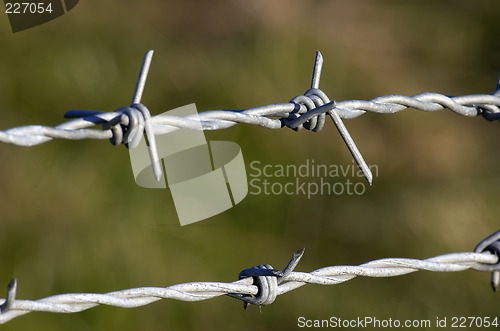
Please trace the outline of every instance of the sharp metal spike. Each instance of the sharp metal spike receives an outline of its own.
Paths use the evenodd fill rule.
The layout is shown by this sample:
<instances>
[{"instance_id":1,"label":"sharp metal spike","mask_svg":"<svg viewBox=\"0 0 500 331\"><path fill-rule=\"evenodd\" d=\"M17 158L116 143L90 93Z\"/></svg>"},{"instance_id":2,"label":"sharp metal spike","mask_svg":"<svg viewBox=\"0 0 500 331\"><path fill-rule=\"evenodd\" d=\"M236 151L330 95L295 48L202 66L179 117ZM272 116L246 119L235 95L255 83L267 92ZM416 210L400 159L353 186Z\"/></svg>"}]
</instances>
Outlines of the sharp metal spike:
<instances>
[{"instance_id":1,"label":"sharp metal spike","mask_svg":"<svg viewBox=\"0 0 500 331\"><path fill-rule=\"evenodd\" d=\"M500 281L500 271L494 271L493 273L492 271L491 281L491 285L494 292L497 292L499 287Z\"/></svg>"},{"instance_id":2,"label":"sharp metal spike","mask_svg":"<svg viewBox=\"0 0 500 331\"><path fill-rule=\"evenodd\" d=\"M9 283L7 287L7 293L6 298L4 302L0 307L0 314L6 311L11 307L15 300L16 296L17 286L17 282L16 278L13 278Z\"/></svg>"},{"instance_id":3,"label":"sharp metal spike","mask_svg":"<svg viewBox=\"0 0 500 331\"><path fill-rule=\"evenodd\" d=\"M334 110L329 111L328 113L332 119L338 130L341 136L348 148L358 166L361 170L369 185L372 185L373 177L372 173L358 149L355 143L347 130L340 117Z\"/></svg>"},{"instance_id":4,"label":"sharp metal spike","mask_svg":"<svg viewBox=\"0 0 500 331\"><path fill-rule=\"evenodd\" d=\"M148 146L153 172L155 177L157 181L160 181L162 176L162 167L157 153L156 142L154 137L154 133L152 127L149 114L146 115L143 110L143 114L145 118L145 127L146 135L148 139L149 146ZM142 65L131 105L133 106L141 103L142 95L144 90L152 59L154 52L155 51L151 50L146 52Z\"/></svg>"},{"instance_id":5,"label":"sharp metal spike","mask_svg":"<svg viewBox=\"0 0 500 331\"><path fill-rule=\"evenodd\" d=\"M318 89L319 87L323 62L323 57L319 49L316 53L315 65L314 66L312 78L311 87L312 88Z\"/></svg>"},{"instance_id":6,"label":"sharp metal spike","mask_svg":"<svg viewBox=\"0 0 500 331\"><path fill-rule=\"evenodd\" d=\"M136 86L134 94L131 105L137 104L141 102L142 96L144 90L152 59L154 52L154 50L149 50L145 55L143 61L138 80Z\"/></svg>"},{"instance_id":7,"label":"sharp metal spike","mask_svg":"<svg viewBox=\"0 0 500 331\"><path fill-rule=\"evenodd\" d=\"M341 136L348 148L350 152L370 186L373 180L373 175L370 169L361 154L339 115L335 111L333 108L332 110L328 112ZM320 51L316 51L316 56L311 85L311 88L318 89L320 80L323 62L323 57Z\"/></svg>"}]
</instances>

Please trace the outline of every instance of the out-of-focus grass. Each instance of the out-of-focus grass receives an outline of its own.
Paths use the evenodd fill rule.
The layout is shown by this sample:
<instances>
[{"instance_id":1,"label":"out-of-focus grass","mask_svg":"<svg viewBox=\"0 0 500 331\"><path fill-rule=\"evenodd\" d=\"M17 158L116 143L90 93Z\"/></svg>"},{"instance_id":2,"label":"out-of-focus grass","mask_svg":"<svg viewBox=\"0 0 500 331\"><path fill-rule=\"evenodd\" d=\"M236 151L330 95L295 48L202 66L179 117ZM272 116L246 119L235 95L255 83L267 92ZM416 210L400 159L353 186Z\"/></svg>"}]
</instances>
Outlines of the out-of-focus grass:
<instances>
[{"instance_id":1,"label":"out-of-focus grass","mask_svg":"<svg viewBox=\"0 0 500 331\"><path fill-rule=\"evenodd\" d=\"M0 285L15 276L19 282L18 299L33 299L66 292L103 292L139 286L162 286L191 281L234 281L241 269L266 262L281 269L296 249L306 247L306 253L297 270L308 271L328 265L356 264L383 257L423 258L449 252L471 250L479 240L497 229L499 209L496 199L499 185L496 123L461 117L450 112L424 113L410 110L396 115L367 114L346 124L368 163L378 165L379 174L363 196L249 196L229 211L193 225L180 228L169 191L140 189L132 178L127 150L102 141L55 141L32 148L0 145ZM142 56L148 48L156 51L143 101L154 114L194 102L199 110L243 108L288 100L308 89L315 49L321 50L325 59L321 87L333 100L362 99L393 93L410 95L427 91L456 95L493 91L500 55L497 1L421 2L410 4L393 1L366 2L328 1L180 2L82 1L73 11L58 20L24 32L11 34L5 14L0 18L0 129L29 124L55 125L62 121L62 114L69 109L112 110L130 102ZM73 315L34 313L5 324L4 330L100 330L282 329L297 328L297 316L324 319L335 316L345 319L360 316L400 319L433 319L446 316L495 316L498 297L489 292L489 275L476 272L440 274L422 272L398 278L384 279L358 279L333 287L308 286L281 297L270 307L245 311L233 299L223 298L197 303L163 301L135 310L101 307ZM351 165L351 158L333 126L329 124L321 133L280 131L240 125L227 130L205 133L209 140L232 140L241 145L246 164L254 160L272 164L302 164L308 159L325 164Z\"/></svg>"}]
</instances>

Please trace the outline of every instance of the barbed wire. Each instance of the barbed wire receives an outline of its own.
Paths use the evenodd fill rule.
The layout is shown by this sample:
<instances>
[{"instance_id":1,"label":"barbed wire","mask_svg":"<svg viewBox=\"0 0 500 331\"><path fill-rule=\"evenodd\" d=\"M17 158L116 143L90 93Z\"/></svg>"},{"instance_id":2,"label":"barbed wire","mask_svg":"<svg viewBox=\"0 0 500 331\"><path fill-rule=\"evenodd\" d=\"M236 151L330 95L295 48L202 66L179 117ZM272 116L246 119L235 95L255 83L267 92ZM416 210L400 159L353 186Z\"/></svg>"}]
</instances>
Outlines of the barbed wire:
<instances>
[{"instance_id":1,"label":"barbed wire","mask_svg":"<svg viewBox=\"0 0 500 331\"><path fill-rule=\"evenodd\" d=\"M1 299L0 312L0 325L20 316L32 312L75 313L101 305L129 308L140 307L164 299L172 299L184 301L202 301L225 295L242 300L247 308L247 304L268 305L274 302L277 296L299 288L306 284L333 285L348 281L358 276L367 277L391 277L403 275L418 271L447 272L457 272L469 269L492 272L492 284L494 291L498 289L500 265L500 230L478 243L474 252L455 253L442 255L422 260L405 258L388 258L376 260L356 266L333 266L321 268L308 273L294 271L304 252L304 248L295 253L283 271L277 270L267 264L243 270L239 276L239 280L230 283L218 282L193 282L173 285L166 287L143 287L111 292L103 294L93 293L72 293L56 295L33 301L16 299L17 282L14 278L8 286L6 299Z\"/></svg>"},{"instance_id":2,"label":"barbed wire","mask_svg":"<svg viewBox=\"0 0 500 331\"><path fill-rule=\"evenodd\" d=\"M179 129L216 130L228 128L239 123L255 125L270 129L291 128L295 130L307 129L316 132L324 127L326 114L331 117L350 151L367 180L371 184L372 174L343 123L341 119L352 119L369 112L384 114L393 114L409 108L428 112L447 109L464 116L482 116L491 121L500 119L500 76L495 91L491 94L480 94L460 96L449 96L437 93L424 93L411 96L395 95L387 95L368 100L331 101L319 87L323 58L319 51L317 52L310 90L286 103L277 103L246 109L235 109L207 111L184 117L165 115L151 116L147 107L140 103L154 51L148 51L144 59L131 106L120 108L112 112L106 112L83 110L74 110L66 112L65 117L74 119L53 127L37 125L23 126L0 131L0 142L26 146L32 146L47 142L55 138L72 140L87 139L110 139L114 145L124 144L129 148L135 148L145 132L148 139L153 170L158 180L161 176L161 167L156 150L155 135L167 134ZM92 129L91 127L101 124L103 129Z\"/></svg>"},{"instance_id":3,"label":"barbed wire","mask_svg":"<svg viewBox=\"0 0 500 331\"><path fill-rule=\"evenodd\" d=\"M391 114L410 108L426 111L447 109L464 116L481 116L492 121L500 119L500 76L495 91L491 94L479 94L452 97L436 93L422 93L410 97L401 95L386 95L369 100L331 101L319 87L323 59L321 53L317 52L310 90L288 102L260 106L248 109L208 111L184 117L165 115L151 116L149 110L141 101L153 53L149 50L144 59L131 105L109 112L82 110L73 110L66 113L65 117L73 119L54 127L35 125L23 126L0 131L0 142L26 146L37 145L55 139L110 139L113 145L123 144L128 148L135 148L145 133L148 140L148 146L155 177L161 178L161 168L156 148L155 135L165 134L180 129L220 130L241 123L256 125L271 129L287 127L296 130L306 129L317 132L325 126L326 114L330 116L368 182L372 182L371 172L342 121L360 116L367 112ZM0 324L33 311L67 313L74 313L100 305L107 305L130 308L142 306L165 298L187 301L199 301L226 295L242 300L247 304L266 305L271 304L277 296L298 288L306 284L333 285L347 281L357 276L374 277L393 277L421 270L440 272L452 272L470 269L491 272L493 289L497 291L500 280L500 230L481 242L473 252L448 254L422 260L396 258L380 259L356 266L334 266L322 268L308 273L293 271L305 250L297 251L283 271L274 269L269 265L263 265L241 271L239 280L231 283L213 282L192 282L163 287L144 287L106 293L72 293L57 295L33 301L27 300L16 300L17 283L15 279L9 284L6 298L0 300ZM96 125L102 125L102 129L90 128Z\"/></svg>"}]
</instances>

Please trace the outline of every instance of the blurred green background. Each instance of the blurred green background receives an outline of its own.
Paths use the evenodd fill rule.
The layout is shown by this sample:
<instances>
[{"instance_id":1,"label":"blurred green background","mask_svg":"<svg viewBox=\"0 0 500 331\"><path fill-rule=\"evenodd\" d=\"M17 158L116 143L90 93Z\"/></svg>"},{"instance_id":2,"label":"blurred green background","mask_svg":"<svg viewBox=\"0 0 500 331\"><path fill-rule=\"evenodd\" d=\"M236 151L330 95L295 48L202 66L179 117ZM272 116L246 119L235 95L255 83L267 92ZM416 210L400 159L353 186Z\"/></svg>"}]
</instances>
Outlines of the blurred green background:
<instances>
[{"instance_id":1,"label":"blurred green background","mask_svg":"<svg viewBox=\"0 0 500 331\"><path fill-rule=\"evenodd\" d=\"M53 141L36 147L0 146L0 286L18 278L18 299L35 299L68 292L105 292L141 286L163 286L192 281L234 281L242 269L266 263L282 269L296 249L307 248L297 271L309 271L329 265L354 265L384 257L425 258L451 252L471 251L479 240L499 229L500 205L497 200L500 193L498 125L479 118L466 118L447 111L428 113L410 110L394 115L368 114L345 123L367 162L378 166L378 175L363 196L249 195L236 207L207 220L180 228L169 190L142 189L134 183L127 149L102 141ZM320 87L334 100L369 99L380 95L431 92L458 95L493 92L500 67L500 1L205 1L81 1L70 13L44 25L13 35L6 14L0 14L0 130L30 124L57 125L63 121L62 114L71 108L110 111L130 103L143 54L150 49L156 50L143 99L153 115L194 102L199 110L244 108L285 101L308 90L316 50L322 51L325 60ZM272 330L297 329L297 318L320 319L372 316L381 319L431 319L456 316L498 316L500 296L491 292L488 273L468 271L449 274L421 272L394 278L374 279L360 278L332 287L309 285L282 296L271 306L242 310L242 303L226 296L198 303L163 300L135 310L101 306L78 314L31 313L1 326L5 330ZM256 159L265 164L303 164L307 159L324 164L351 165L352 158L330 121L322 132L274 130L245 125L206 134L208 140L229 140L240 144L247 166Z\"/></svg>"}]
</instances>

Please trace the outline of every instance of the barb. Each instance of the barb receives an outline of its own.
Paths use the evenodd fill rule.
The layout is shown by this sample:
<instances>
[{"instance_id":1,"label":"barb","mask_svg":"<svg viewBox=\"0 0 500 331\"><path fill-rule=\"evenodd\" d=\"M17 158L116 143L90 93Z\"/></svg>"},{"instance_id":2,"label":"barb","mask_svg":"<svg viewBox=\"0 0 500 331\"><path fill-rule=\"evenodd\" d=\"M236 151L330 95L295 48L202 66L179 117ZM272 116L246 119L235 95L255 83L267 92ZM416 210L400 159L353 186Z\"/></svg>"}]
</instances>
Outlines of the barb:
<instances>
[{"instance_id":1,"label":"barb","mask_svg":"<svg viewBox=\"0 0 500 331\"><path fill-rule=\"evenodd\" d=\"M150 50L145 55L139 76L131 105L132 108L137 108L141 113L144 118L144 128L148 141L148 147L150 156L152 163L152 167L154 175L157 181L160 181L162 174L162 167L158 156L155 137L151 124L149 110L144 106L140 104L151 64L154 51Z\"/></svg>"},{"instance_id":2,"label":"barb","mask_svg":"<svg viewBox=\"0 0 500 331\"><path fill-rule=\"evenodd\" d=\"M89 309L99 305L107 305L125 308L133 308L149 304L162 299L172 299L186 301L199 301L211 299L222 295L226 295L245 301L245 308L247 303L266 305L273 303L276 297L307 284L333 285L345 282L358 276L369 277L391 277L403 275L418 271L447 272L456 272L471 269L482 271L500 270L499 261L499 251L492 253L488 251L456 253L442 255L422 260L403 258L389 258L376 260L356 266L332 266L319 269L308 273L292 271L298 263L304 251L303 249L294 254L292 259L283 271L275 270L269 264L243 270L240 274L240 280L231 283L215 282L195 282L179 284L166 287L147 287L135 288L101 294L93 293L73 293L57 295L33 301L15 299L16 281L14 280L9 284L7 297L0 307L0 324L6 323L14 318L34 311L60 313L74 313ZM478 245L479 249L483 249L494 243L500 243L500 230L493 237L489 237ZM483 247L484 242L490 243Z\"/></svg>"},{"instance_id":3,"label":"barb","mask_svg":"<svg viewBox=\"0 0 500 331\"><path fill-rule=\"evenodd\" d=\"M322 122L326 111L330 116L351 154L370 185L372 184L373 176L370 169L366 163L340 117L335 110L335 102L331 103L326 94L319 90L319 84L323 62L323 58L320 52L318 50L317 53L310 90L305 93L305 96L310 95L314 96L315 93L319 98L315 105L318 116ZM324 103L332 105L327 108L323 107ZM296 100L301 97L292 98L292 102ZM310 108L309 112L313 112L315 110Z\"/></svg>"},{"instance_id":4,"label":"barb","mask_svg":"<svg viewBox=\"0 0 500 331\"><path fill-rule=\"evenodd\" d=\"M256 125L271 129L287 127L297 130L306 129L317 132L324 127L326 113L331 117L354 158L370 184L372 180L372 175L364 160L344 125L341 119L352 119L369 112L392 114L408 108L413 108L424 111L435 111L443 109L449 109L458 114L465 116L482 116L491 121L500 119L500 77L494 93L452 97L436 93L423 93L412 96L394 95L381 96L368 101L354 100L336 102L331 100L319 88L323 57L317 52L310 89L303 95L297 96L287 103L279 103L238 110L205 111L195 116L180 117L160 115L149 118L149 111L140 102L152 56L151 50L145 56L131 107L122 107L113 112L104 112L84 110L74 110L66 113L65 117L74 119L53 127L34 125L18 127L0 131L0 142L26 146L31 146L47 142L54 138L75 140L80 139L110 139L113 144L124 144L129 148L134 148L145 130L150 146L150 156L155 169L155 177L160 178L161 172L154 142L154 135L164 134L180 129L220 130L241 123ZM90 128L102 123L102 130Z\"/></svg>"},{"instance_id":5,"label":"barb","mask_svg":"<svg viewBox=\"0 0 500 331\"><path fill-rule=\"evenodd\" d=\"M500 257L500 231L498 231L484 239L478 244L474 250L474 252L481 252L488 251ZM497 292L499 287L500 281L500 262L494 265L486 266L481 270L488 271L492 272L491 281L491 285L494 292Z\"/></svg>"}]
</instances>

